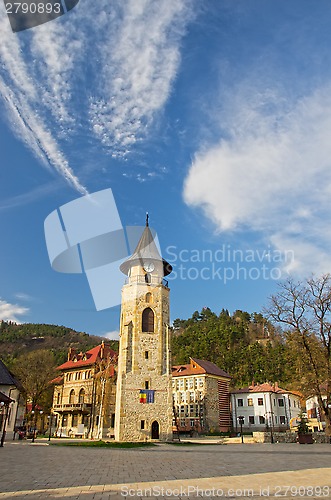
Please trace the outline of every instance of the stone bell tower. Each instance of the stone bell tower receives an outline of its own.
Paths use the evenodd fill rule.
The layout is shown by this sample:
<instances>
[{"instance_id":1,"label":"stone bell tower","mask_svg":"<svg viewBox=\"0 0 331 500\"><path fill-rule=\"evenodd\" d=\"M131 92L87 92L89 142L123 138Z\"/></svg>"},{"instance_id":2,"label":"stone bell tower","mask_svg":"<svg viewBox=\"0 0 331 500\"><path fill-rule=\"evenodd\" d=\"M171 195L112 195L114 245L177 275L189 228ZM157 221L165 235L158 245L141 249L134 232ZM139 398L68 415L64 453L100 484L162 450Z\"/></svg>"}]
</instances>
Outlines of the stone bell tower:
<instances>
[{"instance_id":1,"label":"stone bell tower","mask_svg":"<svg viewBox=\"0 0 331 500\"><path fill-rule=\"evenodd\" d=\"M169 333L169 291L168 284L164 278L171 272L172 268L160 255L148 224L148 215L145 228L133 255L120 266L121 271L127 275L126 283L123 287L122 292L118 373L116 396L115 437L116 441L144 441L153 439L172 440L172 401L171 376L171 357Z\"/></svg>"}]
</instances>

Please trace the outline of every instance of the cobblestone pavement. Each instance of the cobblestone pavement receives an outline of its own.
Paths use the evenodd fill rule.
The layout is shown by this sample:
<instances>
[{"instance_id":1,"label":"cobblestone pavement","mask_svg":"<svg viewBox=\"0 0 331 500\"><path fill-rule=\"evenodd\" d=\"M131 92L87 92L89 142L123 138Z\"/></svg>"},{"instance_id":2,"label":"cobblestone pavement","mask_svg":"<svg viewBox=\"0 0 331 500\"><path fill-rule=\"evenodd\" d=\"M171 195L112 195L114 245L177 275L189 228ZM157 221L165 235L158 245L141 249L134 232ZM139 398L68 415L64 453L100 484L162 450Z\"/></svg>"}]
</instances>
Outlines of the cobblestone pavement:
<instances>
[{"instance_id":1,"label":"cobblestone pavement","mask_svg":"<svg viewBox=\"0 0 331 500\"><path fill-rule=\"evenodd\" d=\"M140 498L192 498L210 497L237 498L242 497L331 498L331 446L327 444L302 445L294 444L252 444L179 446L162 444L151 448L129 449L48 446L47 442L16 442L7 442L0 450L0 498L32 499L37 498L46 499L57 498L93 500L112 498Z\"/></svg>"}]
</instances>

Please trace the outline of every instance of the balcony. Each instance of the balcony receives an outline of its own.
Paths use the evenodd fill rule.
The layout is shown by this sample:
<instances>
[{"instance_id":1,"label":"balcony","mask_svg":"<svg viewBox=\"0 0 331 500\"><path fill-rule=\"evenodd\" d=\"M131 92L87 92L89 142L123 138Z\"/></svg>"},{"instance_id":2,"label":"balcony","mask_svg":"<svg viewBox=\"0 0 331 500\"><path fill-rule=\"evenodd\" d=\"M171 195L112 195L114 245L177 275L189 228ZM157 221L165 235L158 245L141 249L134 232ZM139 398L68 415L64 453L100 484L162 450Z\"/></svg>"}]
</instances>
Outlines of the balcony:
<instances>
[{"instance_id":1,"label":"balcony","mask_svg":"<svg viewBox=\"0 0 331 500\"><path fill-rule=\"evenodd\" d=\"M92 405L91 403L69 403L65 404L57 404L53 405L53 408L55 412L73 412L88 413L91 411Z\"/></svg>"},{"instance_id":2,"label":"balcony","mask_svg":"<svg viewBox=\"0 0 331 500\"><path fill-rule=\"evenodd\" d=\"M168 288L168 280L165 279L158 276L146 275L135 275L137 276L127 277L125 281L125 284L134 284L134 283L147 285L145 284L151 284L156 285L161 284L166 287Z\"/></svg>"}]
</instances>

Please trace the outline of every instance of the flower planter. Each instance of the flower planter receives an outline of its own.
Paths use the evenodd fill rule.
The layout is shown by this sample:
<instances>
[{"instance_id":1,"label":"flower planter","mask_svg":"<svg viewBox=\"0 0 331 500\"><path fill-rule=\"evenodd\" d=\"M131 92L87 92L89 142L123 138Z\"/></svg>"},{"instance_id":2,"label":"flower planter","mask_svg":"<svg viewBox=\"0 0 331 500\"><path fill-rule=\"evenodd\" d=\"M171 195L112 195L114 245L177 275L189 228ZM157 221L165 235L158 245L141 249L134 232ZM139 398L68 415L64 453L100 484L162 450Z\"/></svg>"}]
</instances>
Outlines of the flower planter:
<instances>
[{"instance_id":1,"label":"flower planter","mask_svg":"<svg viewBox=\"0 0 331 500\"><path fill-rule=\"evenodd\" d=\"M311 433L307 434L298 434L298 442L301 444L313 444L313 437Z\"/></svg>"}]
</instances>

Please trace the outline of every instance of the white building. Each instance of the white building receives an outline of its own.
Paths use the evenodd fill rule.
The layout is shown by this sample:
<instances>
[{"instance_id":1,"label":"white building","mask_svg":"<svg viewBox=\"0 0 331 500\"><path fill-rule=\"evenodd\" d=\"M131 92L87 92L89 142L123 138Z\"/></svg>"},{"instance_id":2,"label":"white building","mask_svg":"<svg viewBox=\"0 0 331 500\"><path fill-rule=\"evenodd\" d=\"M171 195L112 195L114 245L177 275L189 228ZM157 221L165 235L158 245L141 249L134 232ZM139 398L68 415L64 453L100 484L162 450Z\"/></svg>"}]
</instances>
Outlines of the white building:
<instances>
[{"instance_id":1,"label":"white building","mask_svg":"<svg viewBox=\"0 0 331 500\"><path fill-rule=\"evenodd\" d=\"M324 429L325 425L325 421L323 412L321 408L316 395L312 394L306 401L306 410L308 419L315 421L314 424L318 428L313 430L319 430ZM322 384L320 387L323 404L325 406L327 405L329 400L328 396L329 392L326 384Z\"/></svg>"},{"instance_id":2,"label":"white building","mask_svg":"<svg viewBox=\"0 0 331 500\"><path fill-rule=\"evenodd\" d=\"M0 433L2 433L5 425L6 429L6 436L7 440L13 439L12 438L15 428L23 425L25 406L25 400L21 394L22 388L20 384L13 375L7 368L4 363L0 359L0 402L5 403L0 406ZM7 399L11 400L11 404ZM6 421L6 427L5 424L5 419Z\"/></svg>"},{"instance_id":3,"label":"white building","mask_svg":"<svg viewBox=\"0 0 331 500\"><path fill-rule=\"evenodd\" d=\"M278 431L289 429L291 419L297 417L301 411L301 396L299 393L288 391L279 387L278 384L263 383L254 385L231 391L231 399L232 421L234 430L239 431L240 429L239 417L243 417L243 430L248 431L259 431L271 428Z\"/></svg>"}]
</instances>

